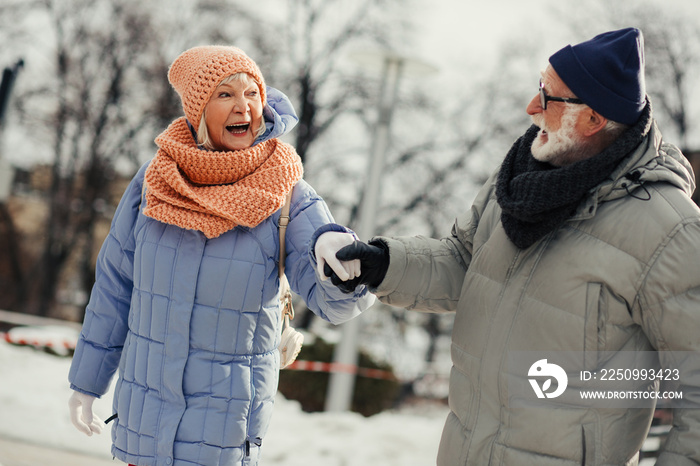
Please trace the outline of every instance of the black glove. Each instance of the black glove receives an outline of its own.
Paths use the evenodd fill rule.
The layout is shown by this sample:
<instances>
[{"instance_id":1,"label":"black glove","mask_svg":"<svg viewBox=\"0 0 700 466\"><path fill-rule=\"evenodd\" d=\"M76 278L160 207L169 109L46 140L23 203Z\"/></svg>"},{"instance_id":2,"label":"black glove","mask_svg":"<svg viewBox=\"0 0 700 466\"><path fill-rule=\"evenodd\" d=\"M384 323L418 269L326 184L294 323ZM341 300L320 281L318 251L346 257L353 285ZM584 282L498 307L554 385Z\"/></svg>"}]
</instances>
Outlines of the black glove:
<instances>
[{"instance_id":1,"label":"black glove","mask_svg":"<svg viewBox=\"0 0 700 466\"><path fill-rule=\"evenodd\" d=\"M361 275L351 280L343 281L335 274L327 263L324 267L324 273L330 278L332 283L345 293L352 293L358 285L368 285L371 287L377 287L383 280L389 267L389 255L388 246L382 240L374 240L368 244L358 241L342 248L336 254L336 258L342 261L348 261L359 259L361 264Z\"/></svg>"}]
</instances>

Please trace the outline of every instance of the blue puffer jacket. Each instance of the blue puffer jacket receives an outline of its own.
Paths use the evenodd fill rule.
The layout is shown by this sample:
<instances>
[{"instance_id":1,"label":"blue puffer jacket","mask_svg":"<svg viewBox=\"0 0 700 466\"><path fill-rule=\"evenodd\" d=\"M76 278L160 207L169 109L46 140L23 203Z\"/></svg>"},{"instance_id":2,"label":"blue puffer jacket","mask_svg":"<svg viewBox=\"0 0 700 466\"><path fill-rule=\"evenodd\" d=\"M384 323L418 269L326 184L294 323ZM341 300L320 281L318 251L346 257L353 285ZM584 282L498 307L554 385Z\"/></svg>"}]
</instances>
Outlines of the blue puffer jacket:
<instances>
[{"instance_id":1,"label":"blue puffer jacket","mask_svg":"<svg viewBox=\"0 0 700 466\"><path fill-rule=\"evenodd\" d=\"M113 455L123 461L143 466L198 465L257 465L260 447L269 423L278 382L280 326L279 285L277 262L279 254L278 211L255 228L239 227L209 240L200 232L162 223L141 214L144 165L129 185L115 214L109 234L98 256L96 279L69 375L72 388L97 397L107 392L111 378L119 368L113 407L117 418L112 430ZM303 179L294 187L286 241L287 253L285 270L293 291L303 297L311 311L336 324L349 320L371 305L373 298L364 288L349 296L317 276L312 252L317 236L328 230L348 231L334 223L325 203Z\"/></svg>"}]
</instances>

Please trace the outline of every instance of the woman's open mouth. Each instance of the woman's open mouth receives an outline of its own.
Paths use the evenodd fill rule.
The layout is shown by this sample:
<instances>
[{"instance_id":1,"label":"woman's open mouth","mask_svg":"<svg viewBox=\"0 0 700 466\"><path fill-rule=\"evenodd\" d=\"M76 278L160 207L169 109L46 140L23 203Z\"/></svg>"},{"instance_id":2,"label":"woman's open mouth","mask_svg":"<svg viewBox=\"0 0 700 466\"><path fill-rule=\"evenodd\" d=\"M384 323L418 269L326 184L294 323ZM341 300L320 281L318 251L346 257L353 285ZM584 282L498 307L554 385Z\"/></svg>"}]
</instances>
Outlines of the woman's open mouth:
<instances>
[{"instance_id":1,"label":"woman's open mouth","mask_svg":"<svg viewBox=\"0 0 700 466\"><path fill-rule=\"evenodd\" d=\"M250 123L241 123L239 124L227 125L226 128L227 131L234 135L239 135L243 134L247 132L250 126Z\"/></svg>"}]
</instances>

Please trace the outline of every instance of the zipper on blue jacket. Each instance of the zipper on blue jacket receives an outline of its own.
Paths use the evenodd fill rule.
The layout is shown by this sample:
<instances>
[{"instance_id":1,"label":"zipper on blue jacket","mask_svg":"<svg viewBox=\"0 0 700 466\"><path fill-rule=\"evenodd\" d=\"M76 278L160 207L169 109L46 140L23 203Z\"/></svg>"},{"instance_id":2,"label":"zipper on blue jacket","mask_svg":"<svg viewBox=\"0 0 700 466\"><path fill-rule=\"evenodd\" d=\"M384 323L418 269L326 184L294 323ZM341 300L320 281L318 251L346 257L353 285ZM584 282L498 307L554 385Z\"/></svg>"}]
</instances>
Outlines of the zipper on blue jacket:
<instances>
[{"instance_id":1,"label":"zipper on blue jacket","mask_svg":"<svg viewBox=\"0 0 700 466\"><path fill-rule=\"evenodd\" d=\"M251 356L249 368L250 372L250 394L251 392L250 401L250 411L246 417L246 435L249 435L250 431L250 419L252 415L252 406L255 399L256 392L255 387L252 364L253 364L253 359ZM250 437L247 437L245 443L245 454L246 458L250 456Z\"/></svg>"},{"instance_id":2,"label":"zipper on blue jacket","mask_svg":"<svg viewBox=\"0 0 700 466\"><path fill-rule=\"evenodd\" d=\"M250 448L251 442L248 438L245 442L245 456L248 457L250 456ZM253 439L252 443L258 447L261 447L262 443L262 439L258 437L255 437L257 438Z\"/></svg>"}]
</instances>

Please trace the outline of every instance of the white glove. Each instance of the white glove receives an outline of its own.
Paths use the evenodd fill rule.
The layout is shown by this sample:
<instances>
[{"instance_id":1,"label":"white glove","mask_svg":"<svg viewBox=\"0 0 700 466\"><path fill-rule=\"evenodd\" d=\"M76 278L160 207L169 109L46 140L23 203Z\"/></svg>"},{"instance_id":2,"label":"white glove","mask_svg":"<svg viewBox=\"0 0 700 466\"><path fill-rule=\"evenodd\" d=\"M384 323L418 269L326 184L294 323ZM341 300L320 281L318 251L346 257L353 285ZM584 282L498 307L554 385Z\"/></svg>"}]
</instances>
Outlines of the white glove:
<instances>
[{"instance_id":1,"label":"white glove","mask_svg":"<svg viewBox=\"0 0 700 466\"><path fill-rule=\"evenodd\" d=\"M336 258L336 254L340 249L353 243L356 240L352 234L342 232L330 231L324 233L317 239L315 247L315 253L317 261L317 271L322 280L328 279L324 271L324 265L327 263L341 280L345 281L353 279L360 275L361 266L359 258L351 261L342 262Z\"/></svg>"},{"instance_id":2,"label":"white glove","mask_svg":"<svg viewBox=\"0 0 700 466\"><path fill-rule=\"evenodd\" d=\"M93 413L92 404L96 398L74 390L68 402L71 420L74 426L80 431L91 437L93 433L100 434L105 424Z\"/></svg>"}]
</instances>

